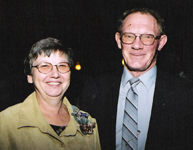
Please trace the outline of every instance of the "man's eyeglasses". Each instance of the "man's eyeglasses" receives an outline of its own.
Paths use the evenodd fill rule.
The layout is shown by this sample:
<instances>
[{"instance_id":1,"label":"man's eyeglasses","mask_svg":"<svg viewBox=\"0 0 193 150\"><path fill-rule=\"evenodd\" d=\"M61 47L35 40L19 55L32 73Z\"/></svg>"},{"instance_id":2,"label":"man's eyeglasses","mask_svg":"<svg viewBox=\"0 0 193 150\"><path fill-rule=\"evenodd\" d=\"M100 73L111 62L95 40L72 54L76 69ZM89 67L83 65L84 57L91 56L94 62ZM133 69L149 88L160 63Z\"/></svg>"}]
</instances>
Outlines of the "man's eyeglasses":
<instances>
[{"instance_id":1,"label":"man's eyeglasses","mask_svg":"<svg viewBox=\"0 0 193 150\"><path fill-rule=\"evenodd\" d=\"M143 45L149 46L154 44L154 43L156 39L160 39L161 36L155 36L151 34L142 34L139 36L136 35L132 33L123 33L120 38L121 42L125 44L131 44L135 41L136 37L140 37L139 38Z\"/></svg>"},{"instance_id":2,"label":"man's eyeglasses","mask_svg":"<svg viewBox=\"0 0 193 150\"><path fill-rule=\"evenodd\" d=\"M45 63L45 62L38 65L34 66L31 67L36 67L40 73L46 74L50 73L53 69L53 66L56 66L57 70L61 73L63 74L66 73L70 71L70 67L69 63L65 62L60 63L56 65L52 65L51 63Z\"/></svg>"}]
</instances>

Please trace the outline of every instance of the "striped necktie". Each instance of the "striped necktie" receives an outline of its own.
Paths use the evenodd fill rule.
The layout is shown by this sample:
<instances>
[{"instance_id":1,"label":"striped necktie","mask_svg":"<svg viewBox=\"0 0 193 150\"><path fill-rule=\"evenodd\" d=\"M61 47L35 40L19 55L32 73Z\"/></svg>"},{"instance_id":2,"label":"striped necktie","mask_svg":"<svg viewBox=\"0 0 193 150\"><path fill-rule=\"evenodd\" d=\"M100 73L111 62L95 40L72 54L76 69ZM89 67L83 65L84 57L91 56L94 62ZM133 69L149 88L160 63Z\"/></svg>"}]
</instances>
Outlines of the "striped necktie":
<instances>
[{"instance_id":1,"label":"striped necktie","mask_svg":"<svg viewBox=\"0 0 193 150\"><path fill-rule=\"evenodd\" d=\"M125 106L123 123L122 132L122 142L121 144L122 150L137 150L138 148L138 133L139 135L138 126L138 96L136 92L136 87L139 83L141 81L137 78L132 78L132 79L127 82L129 82L131 87L130 88L128 91L125 102Z\"/></svg>"}]
</instances>

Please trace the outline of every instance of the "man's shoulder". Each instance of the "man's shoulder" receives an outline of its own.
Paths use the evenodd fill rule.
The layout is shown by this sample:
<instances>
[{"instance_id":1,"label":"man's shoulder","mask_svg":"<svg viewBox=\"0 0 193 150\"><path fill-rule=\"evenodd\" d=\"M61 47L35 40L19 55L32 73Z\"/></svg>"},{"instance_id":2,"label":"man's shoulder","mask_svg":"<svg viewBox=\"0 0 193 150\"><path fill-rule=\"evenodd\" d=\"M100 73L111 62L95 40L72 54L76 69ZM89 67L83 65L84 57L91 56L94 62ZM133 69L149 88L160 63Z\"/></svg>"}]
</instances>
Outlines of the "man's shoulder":
<instances>
[{"instance_id":1,"label":"man's shoulder","mask_svg":"<svg viewBox=\"0 0 193 150\"><path fill-rule=\"evenodd\" d=\"M175 104L179 106L184 106L184 108L186 104L187 107L192 107L192 104L190 100L193 96L193 89L192 82L189 80L185 78L179 77L169 73L165 72L158 71L157 74L155 89L155 98L161 100L159 99L164 99L164 101L170 103L171 105Z\"/></svg>"},{"instance_id":2,"label":"man's shoulder","mask_svg":"<svg viewBox=\"0 0 193 150\"><path fill-rule=\"evenodd\" d=\"M116 100L118 96L121 79L121 74L105 74L105 75L94 77L91 78L86 81L81 93L80 99L81 103L80 102L81 109L88 111L92 114L95 114L91 112L93 111L92 106L97 107L96 105L101 104L99 105L101 107L100 105L103 105L109 102L110 101L116 101Z\"/></svg>"},{"instance_id":3,"label":"man's shoulder","mask_svg":"<svg viewBox=\"0 0 193 150\"><path fill-rule=\"evenodd\" d=\"M114 84L118 82L120 83L122 74L122 72L118 72L116 73L112 73L114 74L108 73L104 74L99 76L91 77L90 76L86 82L86 84L99 85L97 86L103 85L103 86L111 84Z\"/></svg>"},{"instance_id":4,"label":"man's shoulder","mask_svg":"<svg viewBox=\"0 0 193 150\"><path fill-rule=\"evenodd\" d=\"M164 72L164 71L158 69L157 74L156 82L163 85L164 87L164 85L168 87L174 87L171 89L175 89L179 87L179 88L183 88L187 89L186 88L190 89L193 88L192 83L191 81L183 77L180 77L176 75L174 75L168 72Z\"/></svg>"}]
</instances>

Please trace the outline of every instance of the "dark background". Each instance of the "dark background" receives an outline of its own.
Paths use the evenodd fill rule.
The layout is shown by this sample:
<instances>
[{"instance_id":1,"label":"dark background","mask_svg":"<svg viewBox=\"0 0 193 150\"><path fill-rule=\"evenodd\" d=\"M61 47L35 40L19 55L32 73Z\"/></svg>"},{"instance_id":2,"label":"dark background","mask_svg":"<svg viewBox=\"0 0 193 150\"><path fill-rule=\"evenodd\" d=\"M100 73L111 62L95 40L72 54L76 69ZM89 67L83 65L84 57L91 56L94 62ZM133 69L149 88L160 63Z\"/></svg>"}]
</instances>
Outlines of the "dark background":
<instances>
[{"instance_id":1,"label":"dark background","mask_svg":"<svg viewBox=\"0 0 193 150\"><path fill-rule=\"evenodd\" d=\"M80 62L82 66L82 70L78 71L72 69L72 83L68 92L72 104L77 104L84 81L91 76L97 76L107 72L113 73L117 70L122 69L121 62L121 51L117 47L114 39L114 35L116 31L116 20L125 10L137 7L146 7L154 9L161 13L165 20L166 28L166 32L168 36L168 41L166 45L159 54L158 65L166 71L178 76L186 78L192 82L193 76L193 48L193 4L192 0L119 0L58 0L34 0L30 2L29 0L0 0L0 52L1 56L0 63L0 92L1 96L0 101L0 111L11 105L21 102L33 91L33 87L27 83L26 77L23 72L23 61L31 46L36 42L41 39L49 37L54 37L61 40L74 50L74 60Z\"/></svg>"}]
</instances>

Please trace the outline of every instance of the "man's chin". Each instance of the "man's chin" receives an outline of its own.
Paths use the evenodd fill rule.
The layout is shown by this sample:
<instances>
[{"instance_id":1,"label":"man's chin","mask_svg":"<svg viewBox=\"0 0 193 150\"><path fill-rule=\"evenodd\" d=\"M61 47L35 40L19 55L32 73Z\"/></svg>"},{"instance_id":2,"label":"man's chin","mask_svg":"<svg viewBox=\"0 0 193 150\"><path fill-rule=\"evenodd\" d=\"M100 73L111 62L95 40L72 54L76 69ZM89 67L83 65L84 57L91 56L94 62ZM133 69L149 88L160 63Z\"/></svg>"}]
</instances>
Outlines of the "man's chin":
<instances>
[{"instance_id":1,"label":"man's chin","mask_svg":"<svg viewBox=\"0 0 193 150\"><path fill-rule=\"evenodd\" d=\"M134 66L128 65L125 63L126 68L130 71L139 72L144 72L152 68L156 63L157 62L153 60L156 60L154 59L153 58L151 62L147 62L146 64L142 65L143 64L139 65L141 64L137 65L132 65Z\"/></svg>"},{"instance_id":2,"label":"man's chin","mask_svg":"<svg viewBox=\"0 0 193 150\"><path fill-rule=\"evenodd\" d=\"M126 65L126 66L129 71L139 72L143 72L147 70L149 70L147 69L151 66L139 67L134 67Z\"/></svg>"},{"instance_id":3,"label":"man's chin","mask_svg":"<svg viewBox=\"0 0 193 150\"><path fill-rule=\"evenodd\" d=\"M133 68L129 67L128 69L131 71L139 72L143 72L147 70L149 68L143 68L145 69L141 68L143 69L139 68Z\"/></svg>"}]
</instances>

